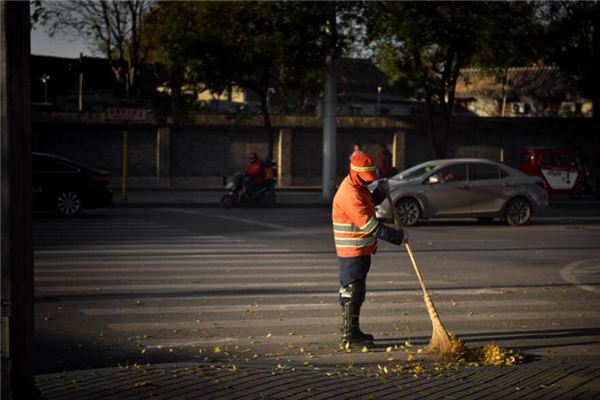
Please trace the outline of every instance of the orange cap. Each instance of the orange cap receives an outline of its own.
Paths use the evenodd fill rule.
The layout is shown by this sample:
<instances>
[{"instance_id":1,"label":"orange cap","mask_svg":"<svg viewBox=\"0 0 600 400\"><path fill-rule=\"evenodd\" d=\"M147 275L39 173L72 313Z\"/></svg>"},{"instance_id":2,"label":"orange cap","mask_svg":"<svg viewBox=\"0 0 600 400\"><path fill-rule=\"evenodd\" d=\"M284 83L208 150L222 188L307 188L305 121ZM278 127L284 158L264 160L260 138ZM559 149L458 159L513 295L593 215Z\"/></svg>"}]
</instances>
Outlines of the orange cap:
<instances>
[{"instance_id":1,"label":"orange cap","mask_svg":"<svg viewBox=\"0 0 600 400\"><path fill-rule=\"evenodd\" d=\"M359 176L362 181L369 183L378 179L375 164L373 160L369 155L362 153L357 153L351 158L350 173L351 177Z\"/></svg>"}]
</instances>

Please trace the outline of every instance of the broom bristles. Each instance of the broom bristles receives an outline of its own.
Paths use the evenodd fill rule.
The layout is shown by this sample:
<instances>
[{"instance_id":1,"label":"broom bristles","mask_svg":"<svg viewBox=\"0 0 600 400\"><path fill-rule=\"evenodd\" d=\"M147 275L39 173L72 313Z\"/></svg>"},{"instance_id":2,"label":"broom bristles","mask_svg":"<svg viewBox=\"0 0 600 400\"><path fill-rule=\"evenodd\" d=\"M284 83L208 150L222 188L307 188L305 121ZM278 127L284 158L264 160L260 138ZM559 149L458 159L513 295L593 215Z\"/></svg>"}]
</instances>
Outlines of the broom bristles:
<instances>
[{"instance_id":1,"label":"broom bristles","mask_svg":"<svg viewBox=\"0 0 600 400\"><path fill-rule=\"evenodd\" d=\"M438 315L432 300L427 292L424 296L425 303L433 326L432 336L428 348L429 352L439 354L447 353L451 348L451 340Z\"/></svg>"},{"instance_id":2,"label":"broom bristles","mask_svg":"<svg viewBox=\"0 0 600 400\"><path fill-rule=\"evenodd\" d=\"M447 332L442 325L438 323L433 323L433 329L432 336L428 348L429 352L439 354L447 353L451 348L451 340Z\"/></svg>"}]
</instances>

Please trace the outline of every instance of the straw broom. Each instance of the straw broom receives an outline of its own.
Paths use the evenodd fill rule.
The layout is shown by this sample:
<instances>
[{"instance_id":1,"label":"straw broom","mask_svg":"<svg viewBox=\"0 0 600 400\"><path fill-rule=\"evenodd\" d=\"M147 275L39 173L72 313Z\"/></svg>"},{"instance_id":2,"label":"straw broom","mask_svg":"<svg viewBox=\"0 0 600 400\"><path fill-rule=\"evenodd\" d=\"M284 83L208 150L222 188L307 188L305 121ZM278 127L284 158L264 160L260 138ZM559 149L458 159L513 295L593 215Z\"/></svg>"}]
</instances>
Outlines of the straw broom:
<instances>
[{"instance_id":1,"label":"straw broom","mask_svg":"<svg viewBox=\"0 0 600 400\"><path fill-rule=\"evenodd\" d=\"M429 352L439 354L443 354L449 352L451 349L451 340L439 317L432 300L425 285L424 280L417 265L411 248L409 244L405 243L406 248L417 276L419 282L423 292L424 300L433 327L432 336L428 348ZM388 189L386 192L386 196L392 210L394 221L396 228L400 229L401 227L400 219L397 211L393 203Z\"/></svg>"}]
</instances>

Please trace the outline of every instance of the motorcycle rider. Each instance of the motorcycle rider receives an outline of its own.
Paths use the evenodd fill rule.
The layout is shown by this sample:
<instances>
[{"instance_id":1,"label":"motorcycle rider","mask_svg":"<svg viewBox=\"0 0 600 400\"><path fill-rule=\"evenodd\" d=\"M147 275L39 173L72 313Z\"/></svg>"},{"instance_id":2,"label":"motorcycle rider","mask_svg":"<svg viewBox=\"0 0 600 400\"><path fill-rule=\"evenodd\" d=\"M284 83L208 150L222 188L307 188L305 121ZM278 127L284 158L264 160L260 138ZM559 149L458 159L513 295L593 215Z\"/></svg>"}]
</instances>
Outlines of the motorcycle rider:
<instances>
[{"instance_id":1,"label":"motorcycle rider","mask_svg":"<svg viewBox=\"0 0 600 400\"><path fill-rule=\"evenodd\" d=\"M264 172L262 163L256 152L251 152L249 158L250 164L245 167L244 172L244 192L251 193L259 187L263 183L264 179Z\"/></svg>"},{"instance_id":2,"label":"motorcycle rider","mask_svg":"<svg viewBox=\"0 0 600 400\"><path fill-rule=\"evenodd\" d=\"M385 197L384 193L388 190L388 182L384 179L380 180L376 190L372 196L367 186L377 179L375 163L371 157L363 153L357 153L351 158L350 173L342 182L333 200L332 216L336 251L339 264L339 277L340 283L339 298L342 309L342 338L340 344L341 348L373 346L373 336L362 332L359 325L360 310L366 296L366 280L371 264L371 254L375 253L377 246L377 238L399 245L408 242L408 233L401 229L398 230L387 226L377 220L375 216L375 202L380 203Z\"/></svg>"}]
</instances>

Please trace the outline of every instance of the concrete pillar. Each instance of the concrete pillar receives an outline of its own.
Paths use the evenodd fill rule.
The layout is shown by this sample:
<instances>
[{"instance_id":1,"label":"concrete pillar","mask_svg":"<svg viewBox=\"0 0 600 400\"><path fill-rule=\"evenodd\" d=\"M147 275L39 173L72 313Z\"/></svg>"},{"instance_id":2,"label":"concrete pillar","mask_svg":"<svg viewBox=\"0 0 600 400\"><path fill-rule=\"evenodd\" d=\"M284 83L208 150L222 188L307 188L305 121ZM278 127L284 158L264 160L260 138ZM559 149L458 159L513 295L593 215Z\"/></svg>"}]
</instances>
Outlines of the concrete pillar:
<instances>
[{"instance_id":1,"label":"concrete pillar","mask_svg":"<svg viewBox=\"0 0 600 400\"><path fill-rule=\"evenodd\" d=\"M327 67L323 106L323 152L322 161L323 159L322 182L322 199L329 201L333 199L336 174L336 137L337 133L336 129L337 105L337 89L335 71L335 57L329 56L326 63Z\"/></svg>"},{"instance_id":2,"label":"concrete pillar","mask_svg":"<svg viewBox=\"0 0 600 400\"><path fill-rule=\"evenodd\" d=\"M277 175L278 186L292 186L292 133L291 129L281 129L279 132L277 158L277 169L278 177Z\"/></svg>"},{"instance_id":3,"label":"concrete pillar","mask_svg":"<svg viewBox=\"0 0 600 400\"><path fill-rule=\"evenodd\" d=\"M170 157L171 153L170 126L159 126L157 129L156 158L156 172L157 184L160 186L170 186L171 170L171 164Z\"/></svg>"},{"instance_id":4,"label":"concrete pillar","mask_svg":"<svg viewBox=\"0 0 600 400\"><path fill-rule=\"evenodd\" d=\"M33 356L34 342L33 317L34 313L33 300L32 205L31 149L30 22L30 2L4 1L0 3L0 100L1 116L0 131L1 153L1 218L1 326L1 399L36 399L33 373Z\"/></svg>"},{"instance_id":5,"label":"concrete pillar","mask_svg":"<svg viewBox=\"0 0 600 400\"><path fill-rule=\"evenodd\" d=\"M331 41L332 45L331 52L326 59L325 85L324 89L322 122L323 126L322 169L322 199L329 201L333 199L335 186L336 174L336 155L337 133L336 118L337 120L337 95L336 66L337 52L334 44L337 42L336 11L336 6L335 2L329 3L330 18L328 21L328 30L331 35Z\"/></svg>"},{"instance_id":6,"label":"concrete pillar","mask_svg":"<svg viewBox=\"0 0 600 400\"><path fill-rule=\"evenodd\" d=\"M406 131L397 131L393 133L392 155L393 159L392 161L393 165L396 169L399 172L406 169Z\"/></svg>"}]
</instances>

